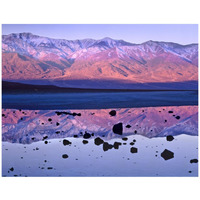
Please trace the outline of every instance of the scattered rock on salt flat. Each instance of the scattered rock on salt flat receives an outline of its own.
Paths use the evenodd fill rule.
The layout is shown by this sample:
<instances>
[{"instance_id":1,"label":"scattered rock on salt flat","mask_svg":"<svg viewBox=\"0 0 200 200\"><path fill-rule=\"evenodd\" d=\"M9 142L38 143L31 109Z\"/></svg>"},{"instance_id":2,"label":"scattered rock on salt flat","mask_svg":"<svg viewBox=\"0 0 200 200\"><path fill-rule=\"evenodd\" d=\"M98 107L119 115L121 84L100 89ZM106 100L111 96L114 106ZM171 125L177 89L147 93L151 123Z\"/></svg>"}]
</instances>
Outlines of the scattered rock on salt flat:
<instances>
[{"instance_id":1,"label":"scattered rock on salt flat","mask_svg":"<svg viewBox=\"0 0 200 200\"><path fill-rule=\"evenodd\" d=\"M123 129L123 124L121 123L117 123L119 124L115 124L113 127L113 132L116 134L122 135Z\"/></svg>"},{"instance_id":2,"label":"scattered rock on salt flat","mask_svg":"<svg viewBox=\"0 0 200 200\"><path fill-rule=\"evenodd\" d=\"M8 170L13 171L14 171L14 168L12 167Z\"/></svg>"},{"instance_id":3,"label":"scattered rock on salt flat","mask_svg":"<svg viewBox=\"0 0 200 200\"><path fill-rule=\"evenodd\" d=\"M44 140L48 138L48 136L43 136L43 139L41 140Z\"/></svg>"},{"instance_id":4,"label":"scattered rock on salt flat","mask_svg":"<svg viewBox=\"0 0 200 200\"><path fill-rule=\"evenodd\" d=\"M63 144L64 146L72 144L69 140L64 139L63 142Z\"/></svg>"},{"instance_id":5,"label":"scattered rock on salt flat","mask_svg":"<svg viewBox=\"0 0 200 200\"><path fill-rule=\"evenodd\" d=\"M166 149L161 153L161 157L165 160L168 160L174 158L174 153Z\"/></svg>"},{"instance_id":6,"label":"scattered rock on salt flat","mask_svg":"<svg viewBox=\"0 0 200 200\"><path fill-rule=\"evenodd\" d=\"M60 115L64 115L62 114L68 115L77 116L81 116L81 113L77 113L73 112L75 113L63 112L65 111L61 112L57 111L55 113L59 116Z\"/></svg>"},{"instance_id":7,"label":"scattered rock on salt flat","mask_svg":"<svg viewBox=\"0 0 200 200\"><path fill-rule=\"evenodd\" d=\"M112 110L108 113L112 116L115 116L116 115L116 111L114 110Z\"/></svg>"},{"instance_id":8,"label":"scattered rock on salt flat","mask_svg":"<svg viewBox=\"0 0 200 200\"><path fill-rule=\"evenodd\" d=\"M124 141L127 141L128 139L129 138L125 137L121 139Z\"/></svg>"},{"instance_id":9,"label":"scattered rock on salt flat","mask_svg":"<svg viewBox=\"0 0 200 200\"><path fill-rule=\"evenodd\" d=\"M53 120L50 118L48 118L48 121L51 122Z\"/></svg>"},{"instance_id":10,"label":"scattered rock on salt flat","mask_svg":"<svg viewBox=\"0 0 200 200\"><path fill-rule=\"evenodd\" d=\"M54 168L53 167L49 167L46 169L50 170Z\"/></svg>"},{"instance_id":11,"label":"scattered rock on salt flat","mask_svg":"<svg viewBox=\"0 0 200 200\"><path fill-rule=\"evenodd\" d=\"M192 159L191 158L190 163L198 163L198 159Z\"/></svg>"},{"instance_id":12,"label":"scattered rock on salt flat","mask_svg":"<svg viewBox=\"0 0 200 200\"><path fill-rule=\"evenodd\" d=\"M108 150L113 148L113 145L109 144L108 142L104 142L103 145L103 149L104 151L108 151Z\"/></svg>"},{"instance_id":13,"label":"scattered rock on salt flat","mask_svg":"<svg viewBox=\"0 0 200 200\"><path fill-rule=\"evenodd\" d=\"M138 149L134 147L131 147L130 150L131 153L137 153L138 151Z\"/></svg>"},{"instance_id":14,"label":"scattered rock on salt flat","mask_svg":"<svg viewBox=\"0 0 200 200\"><path fill-rule=\"evenodd\" d=\"M94 140L95 145L99 145L98 146L104 143L104 141L100 138L98 137L94 139Z\"/></svg>"},{"instance_id":15,"label":"scattered rock on salt flat","mask_svg":"<svg viewBox=\"0 0 200 200\"><path fill-rule=\"evenodd\" d=\"M64 159L68 158L68 155L67 154L63 154L62 157Z\"/></svg>"},{"instance_id":16,"label":"scattered rock on salt flat","mask_svg":"<svg viewBox=\"0 0 200 200\"><path fill-rule=\"evenodd\" d=\"M114 146L113 144L114 148L115 149L119 149L119 146L123 144L120 142L114 142Z\"/></svg>"},{"instance_id":17,"label":"scattered rock on salt flat","mask_svg":"<svg viewBox=\"0 0 200 200\"><path fill-rule=\"evenodd\" d=\"M166 138L167 141L173 141L174 139L175 138L171 135L168 135Z\"/></svg>"},{"instance_id":18,"label":"scattered rock on salt flat","mask_svg":"<svg viewBox=\"0 0 200 200\"><path fill-rule=\"evenodd\" d=\"M87 144L89 142L87 140L83 140L82 142L83 144Z\"/></svg>"},{"instance_id":19,"label":"scattered rock on salt flat","mask_svg":"<svg viewBox=\"0 0 200 200\"><path fill-rule=\"evenodd\" d=\"M86 132L85 133L83 136L83 138L87 139L91 137L91 134L90 134Z\"/></svg>"}]
</instances>

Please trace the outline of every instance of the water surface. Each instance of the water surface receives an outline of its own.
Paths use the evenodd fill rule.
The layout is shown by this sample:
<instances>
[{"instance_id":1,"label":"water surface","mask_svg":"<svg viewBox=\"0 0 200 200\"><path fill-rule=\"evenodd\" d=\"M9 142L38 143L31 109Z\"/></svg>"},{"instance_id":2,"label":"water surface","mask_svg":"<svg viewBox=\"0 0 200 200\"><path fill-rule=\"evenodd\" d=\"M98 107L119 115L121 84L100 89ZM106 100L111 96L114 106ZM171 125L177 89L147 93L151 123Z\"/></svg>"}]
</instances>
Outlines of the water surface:
<instances>
[{"instance_id":1,"label":"water surface","mask_svg":"<svg viewBox=\"0 0 200 200\"><path fill-rule=\"evenodd\" d=\"M126 92L94 93L63 93L35 94L2 94L2 107L5 108L28 109L41 109L45 110L56 109L95 109L118 108L125 108L144 107L167 106L198 105L198 91L150 91L148 92Z\"/></svg>"}]
</instances>

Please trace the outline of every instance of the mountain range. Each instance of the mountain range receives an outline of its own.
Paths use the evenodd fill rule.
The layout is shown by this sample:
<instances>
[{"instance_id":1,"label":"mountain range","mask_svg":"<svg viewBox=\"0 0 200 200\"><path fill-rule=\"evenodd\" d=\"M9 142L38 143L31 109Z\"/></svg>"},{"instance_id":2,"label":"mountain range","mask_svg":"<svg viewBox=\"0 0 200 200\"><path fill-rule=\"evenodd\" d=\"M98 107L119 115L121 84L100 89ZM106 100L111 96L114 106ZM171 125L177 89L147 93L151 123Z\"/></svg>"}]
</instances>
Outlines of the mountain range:
<instances>
[{"instance_id":1,"label":"mountain range","mask_svg":"<svg viewBox=\"0 0 200 200\"><path fill-rule=\"evenodd\" d=\"M63 87L88 88L98 88L133 89L137 88L148 89L152 88L173 89L197 89L198 75L198 44L181 45L176 43L166 42L148 41L141 44L135 44L120 40L116 40L109 38L104 38L99 40L89 39L77 40L55 39L34 35L30 33L11 34L2 36L2 79L5 81L10 81L33 84L42 84L55 85Z\"/></svg>"}]
</instances>

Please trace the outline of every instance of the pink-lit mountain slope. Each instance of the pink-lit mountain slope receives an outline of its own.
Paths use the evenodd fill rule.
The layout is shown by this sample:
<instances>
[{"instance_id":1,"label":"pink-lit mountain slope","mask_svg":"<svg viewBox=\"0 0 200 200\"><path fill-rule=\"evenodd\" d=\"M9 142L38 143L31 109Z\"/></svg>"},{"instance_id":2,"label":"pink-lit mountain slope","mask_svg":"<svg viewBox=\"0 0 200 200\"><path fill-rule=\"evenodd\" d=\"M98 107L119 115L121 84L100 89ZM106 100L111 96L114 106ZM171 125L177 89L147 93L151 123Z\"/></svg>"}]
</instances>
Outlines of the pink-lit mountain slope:
<instances>
[{"instance_id":1,"label":"pink-lit mountain slope","mask_svg":"<svg viewBox=\"0 0 200 200\"><path fill-rule=\"evenodd\" d=\"M36 83L36 79L38 83L49 83L62 86L79 87L94 87L96 82L104 82L107 84L100 84L102 88L109 88L107 81L115 83L143 84L156 83L168 83L194 81L198 80L198 44L182 45L173 43L149 41L141 44L134 44L126 42L122 40L114 40L110 38L106 38L99 40L88 39L71 41L62 39L53 39L37 36L30 33L4 35L2 38L2 72L3 80L12 80L20 82Z\"/></svg>"}]
</instances>

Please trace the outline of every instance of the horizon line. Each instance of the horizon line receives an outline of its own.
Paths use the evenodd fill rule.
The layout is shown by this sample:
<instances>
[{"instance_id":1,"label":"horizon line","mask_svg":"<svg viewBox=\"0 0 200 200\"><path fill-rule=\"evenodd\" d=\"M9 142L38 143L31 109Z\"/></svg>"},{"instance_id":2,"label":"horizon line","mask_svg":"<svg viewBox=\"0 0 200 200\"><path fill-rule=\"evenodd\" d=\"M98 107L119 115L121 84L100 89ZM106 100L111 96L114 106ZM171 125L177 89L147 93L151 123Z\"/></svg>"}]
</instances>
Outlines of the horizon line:
<instances>
[{"instance_id":1,"label":"horizon line","mask_svg":"<svg viewBox=\"0 0 200 200\"><path fill-rule=\"evenodd\" d=\"M106 38L117 41L122 41L135 45L140 45L148 42L163 43L161 42L166 43L172 43L177 44L183 46L194 45L198 45L198 43L196 43L182 44L175 42L171 41L169 42L163 41L151 40L151 39L141 43L134 43L127 41L126 41L122 39L114 39L110 37L106 36L100 39L87 38L81 39L73 39L75 40L71 39L58 38L54 38L46 36L35 34L31 32L15 32L17 33L2 34L2 38L4 36L8 36L14 34L30 34L35 36L44 37L49 39L58 40L76 41L79 40L79 41L82 40L93 40L98 41L106 39Z\"/></svg>"}]
</instances>

